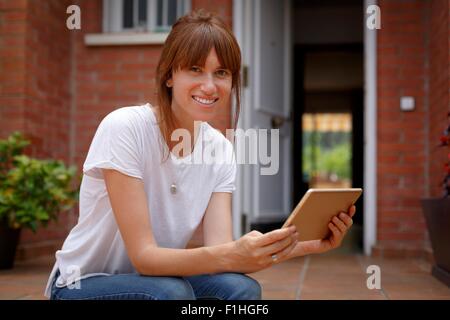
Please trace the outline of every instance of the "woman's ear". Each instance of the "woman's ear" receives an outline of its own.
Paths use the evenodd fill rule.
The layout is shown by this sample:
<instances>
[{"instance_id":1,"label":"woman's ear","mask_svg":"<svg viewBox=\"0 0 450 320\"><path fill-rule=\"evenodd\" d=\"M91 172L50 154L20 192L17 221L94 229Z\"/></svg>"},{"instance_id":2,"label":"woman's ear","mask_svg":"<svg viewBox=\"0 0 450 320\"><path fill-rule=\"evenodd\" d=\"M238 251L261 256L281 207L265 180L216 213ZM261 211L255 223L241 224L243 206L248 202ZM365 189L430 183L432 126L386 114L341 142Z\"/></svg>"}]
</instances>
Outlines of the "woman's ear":
<instances>
[{"instance_id":1,"label":"woman's ear","mask_svg":"<svg viewBox=\"0 0 450 320\"><path fill-rule=\"evenodd\" d=\"M171 78L166 81L166 86L168 87L172 87L173 86L173 82Z\"/></svg>"}]
</instances>

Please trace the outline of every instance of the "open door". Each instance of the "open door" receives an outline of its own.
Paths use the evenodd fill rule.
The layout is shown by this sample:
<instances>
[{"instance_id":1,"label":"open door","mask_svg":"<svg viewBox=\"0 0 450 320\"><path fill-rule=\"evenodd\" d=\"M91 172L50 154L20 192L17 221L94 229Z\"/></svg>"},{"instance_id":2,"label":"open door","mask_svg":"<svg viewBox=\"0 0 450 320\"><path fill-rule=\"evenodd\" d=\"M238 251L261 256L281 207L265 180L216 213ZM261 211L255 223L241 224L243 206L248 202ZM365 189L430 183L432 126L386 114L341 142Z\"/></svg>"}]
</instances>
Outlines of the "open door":
<instances>
[{"instance_id":1,"label":"open door","mask_svg":"<svg viewBox=\"0 0 450 320\"><path fill-rule=\"evenodd\" d=\"M292 209L291 198L291 123L290 119L291 107L291 79L290 0L285 0L251 0L247 1L234 1L234 31L240 44L243 56L243 69L244 83L242 95L242 106L239 127L245 130L251 128L268 130L266 150L270 150L271 129L278 129L279 141L278 154L270 154L271 158L278 157L278 169L276 174L270 175L261 175L261 168L265 166L260 163L252 165L248 164L239 166L237 188L234 199L234 211L235 237L239 228L243 229L241 234L247 232L256 225L276 223L281 223L288 216Z\"/></svg>"}]
</instances>

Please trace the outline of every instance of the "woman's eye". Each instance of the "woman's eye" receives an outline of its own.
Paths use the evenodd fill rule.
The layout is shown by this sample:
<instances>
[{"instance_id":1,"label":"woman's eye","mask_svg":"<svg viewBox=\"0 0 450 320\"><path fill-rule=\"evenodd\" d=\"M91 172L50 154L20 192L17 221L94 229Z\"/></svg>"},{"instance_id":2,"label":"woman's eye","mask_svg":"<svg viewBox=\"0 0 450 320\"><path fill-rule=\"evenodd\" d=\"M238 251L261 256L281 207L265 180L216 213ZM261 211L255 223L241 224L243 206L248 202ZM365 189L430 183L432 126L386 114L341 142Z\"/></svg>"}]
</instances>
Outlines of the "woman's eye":
<instances>
[{"instance_id":1,"label":"woman's eye","mask_svg":"<svg viewBox=\"0 0 450 320\"><path fill-rule=\"evenodd\" d=\"M197 73L198 72L202 71L201 70L199 67L193 66L193 68L192 66L190 70Z\"/></svg>"},{"instance_id":2,"label":"woman's eye","mask_svg":"<svg viewBox=\"0 0 450 320\"><path fill-rule=\"evenodd\" d=\"M217 70L216 73L219 77L225 77L229 75L229 72L226 70Z\"/></svg>"}]
</instances>

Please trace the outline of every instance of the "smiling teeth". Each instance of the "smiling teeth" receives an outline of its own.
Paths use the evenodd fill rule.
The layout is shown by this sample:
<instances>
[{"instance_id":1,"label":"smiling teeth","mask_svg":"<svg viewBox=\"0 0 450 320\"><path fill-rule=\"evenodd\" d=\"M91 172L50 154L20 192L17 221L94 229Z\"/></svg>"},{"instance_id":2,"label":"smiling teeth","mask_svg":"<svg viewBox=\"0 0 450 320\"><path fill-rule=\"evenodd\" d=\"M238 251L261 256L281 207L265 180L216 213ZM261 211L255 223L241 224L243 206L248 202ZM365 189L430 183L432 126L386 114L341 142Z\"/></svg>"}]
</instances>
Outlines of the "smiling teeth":
<instances>
[{"instance_id":1,"label":"smiling teeth","mask_svg":"<svg viewBox=\"0 0 450 320\"><path fill-rule=\"evenodd\" d=\"M203 104L211 104L215 102L216 100L217 99L210 100L201 98L194 96L193 95L193 99Z\"/></svg>"}]
</instances>

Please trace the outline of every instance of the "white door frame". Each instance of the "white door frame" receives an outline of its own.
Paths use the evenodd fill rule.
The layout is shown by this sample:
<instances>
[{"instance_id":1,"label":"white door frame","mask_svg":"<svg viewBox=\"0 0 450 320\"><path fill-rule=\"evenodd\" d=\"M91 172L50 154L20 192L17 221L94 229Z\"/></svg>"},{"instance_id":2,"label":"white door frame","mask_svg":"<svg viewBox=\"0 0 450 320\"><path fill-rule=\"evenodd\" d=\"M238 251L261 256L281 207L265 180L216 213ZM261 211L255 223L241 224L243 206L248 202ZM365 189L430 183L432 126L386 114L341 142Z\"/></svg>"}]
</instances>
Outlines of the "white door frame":
<instances>
[{"instance_id":1,"label":"white door frame","mask_svg":"<svg viewBox=\"0 0 450 320\"><path fill-rule=\"evenodd\" d=\"M364 76L365 80L364 97L364 175L364 211L363 234L364 253L369 256L377 240L377 34L376 29L370 31L366 25L366 8L370 5L377 5L377 0L364 0L364 17L363 21L364 35Z\"/></svg>"},{"instance_id":2,"label":"white door frame","mask_svg":"<svg viewBox=\"0 0 450 320\"><path fill-rule=\"evenodd\" d=\"M236 239L243 235L243 231L241 225L242 218L244 214L244 206L245 196L243 190L245 190L243 183L243 176L246 170L242 170L242 166L238 165L237 167L236 182L236 190L233 194L232 207L232 214L233 236ZM239 0L233 0L232 7L233 11L232 14L232 22L233 32L237 40L241 47L242 60L244 60L244 56L246 53L242 45L244 42L244 35L246 27L243 22L245 21L243 15L245 11L243 10L244 2ZM242 88L241 95L241 109L239 121L236 127L242 128L242 124L245 120L245 111L242 106L248 105L248 95L244 92L246 88ZM233 103L232 110L232 114L234 114L236 106ZM230 121L234 121L233 116Z\"/></svg>"},{"instance_id":3,"label":"white door frame","mask_svg":"<svg viewBox=\"0 0 450 320\"><path fill-rule=\"evenodd\" d=\"M363 205L364 211L363 236L364 253L369 256L377 240L377 160L377 121L377 45L376 30L369 30L366 26L366 17L365 10L369 5L376 4L377 0L364 0L364 17L363 21L364 35L364 76L365 80L364 97L364 187L364 201ZM252 168L248 167L238 166L238 171L236 179L236 191L233 197L233 233L235 238L242 236L241 227L241 218L244 212L248 213L252 209L250 199L245 199L246 196L242 190L249 190L249 179L243 179L244 175L247 175ZM247 5L249 1L233 0L233 31L239 43L244 44L244 34L249 25L245 23L249 19L243 19L243 12L249 12L243 8ZM250 95L245 93L245 88L242 93L242 103L243 107L241 111L242 116L239 122L239 127L248 128L249 123L245 116L245 107L252 105ZM251 56L248 46L243 46L243 57ZM291 83L293 79L289 77Z\"/></svg>"}]
</instances>

